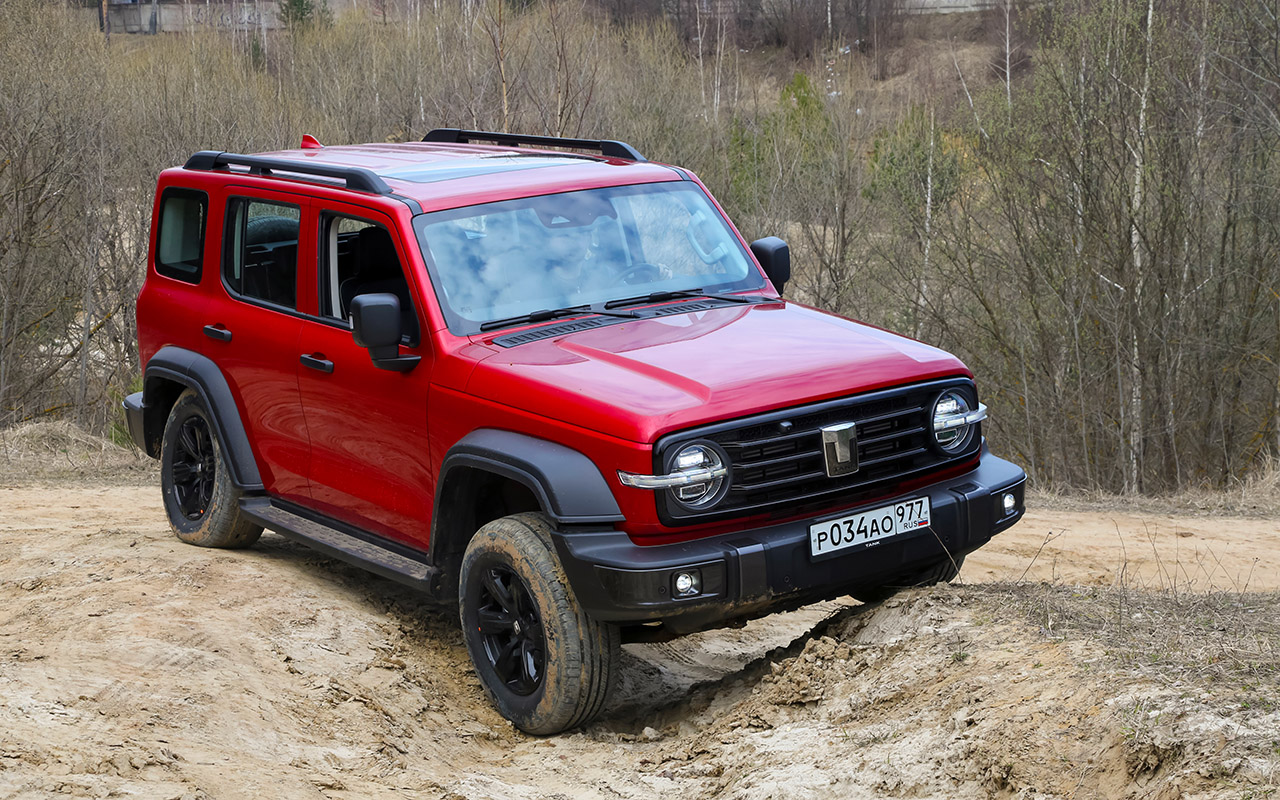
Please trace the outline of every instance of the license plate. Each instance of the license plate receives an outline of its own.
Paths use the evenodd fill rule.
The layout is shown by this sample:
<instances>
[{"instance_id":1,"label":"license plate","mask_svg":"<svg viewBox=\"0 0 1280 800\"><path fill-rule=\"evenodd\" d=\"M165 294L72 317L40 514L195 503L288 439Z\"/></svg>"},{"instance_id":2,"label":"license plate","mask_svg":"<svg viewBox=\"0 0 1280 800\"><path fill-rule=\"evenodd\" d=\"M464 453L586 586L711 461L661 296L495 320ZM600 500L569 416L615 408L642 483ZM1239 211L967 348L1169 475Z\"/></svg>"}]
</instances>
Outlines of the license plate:
<instances>
[{"instance_id":1,"label":"license plate","mask_svg":"<svg viewBox=\"0 0 1280 800\"><path fill-rule=\"evenodd\" d=\"M859 545L873 544L890 537L928 527L931 523L929 498L923 497L839 518L812 524L809 528L811 555L816 557Z\"/></svg>"}]
</instances>

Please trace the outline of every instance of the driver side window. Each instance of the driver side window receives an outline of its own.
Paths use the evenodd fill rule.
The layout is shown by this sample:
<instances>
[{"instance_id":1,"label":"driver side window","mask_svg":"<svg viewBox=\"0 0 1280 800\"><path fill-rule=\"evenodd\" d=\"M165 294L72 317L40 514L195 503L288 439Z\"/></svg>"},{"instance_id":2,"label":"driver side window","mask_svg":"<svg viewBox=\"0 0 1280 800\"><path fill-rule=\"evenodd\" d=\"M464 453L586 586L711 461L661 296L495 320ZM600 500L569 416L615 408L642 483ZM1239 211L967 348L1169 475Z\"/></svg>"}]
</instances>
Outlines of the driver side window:
<instances>
[{"instance_id":1,"label":"driver side window","mask_svg":"<svg viewBox=\"0 0 1280 800\"><path fill-rule=\"evenodd\" d=\"M390 232L381 225L357 218L335 214L325 214L321 221L322 243L319 282L321 316L349 322L351 301L360 294L391 293L399 298L404 340L412 344L418 341L419 328L411 292Z\"/></svg>"}]
</instances>

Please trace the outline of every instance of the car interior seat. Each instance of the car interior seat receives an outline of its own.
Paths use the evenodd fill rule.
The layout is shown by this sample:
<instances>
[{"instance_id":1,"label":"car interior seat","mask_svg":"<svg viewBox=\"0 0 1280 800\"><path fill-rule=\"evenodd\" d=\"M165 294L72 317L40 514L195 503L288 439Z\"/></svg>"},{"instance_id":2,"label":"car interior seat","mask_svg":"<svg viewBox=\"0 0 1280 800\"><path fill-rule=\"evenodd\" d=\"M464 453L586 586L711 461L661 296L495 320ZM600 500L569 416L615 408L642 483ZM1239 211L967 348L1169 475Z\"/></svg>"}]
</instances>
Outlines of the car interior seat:
<instances>
[{"instance_id":1,"label":"car interior seat","mask_svg":"<svg viewBox=\"0 0 1280 800\"><path fill-rule=\"evenodd\" d=\"M355 263L355 274L340 284L340 296L344 315L349 313L352 300L358 295L374 293L391 293L399 298L402 318L402 332L408 336L410 341L418 341L418 324L407 281L400 264L390 234L382 227L371 225L358 233L353 251Z\"/></svg>"}]
</instances>

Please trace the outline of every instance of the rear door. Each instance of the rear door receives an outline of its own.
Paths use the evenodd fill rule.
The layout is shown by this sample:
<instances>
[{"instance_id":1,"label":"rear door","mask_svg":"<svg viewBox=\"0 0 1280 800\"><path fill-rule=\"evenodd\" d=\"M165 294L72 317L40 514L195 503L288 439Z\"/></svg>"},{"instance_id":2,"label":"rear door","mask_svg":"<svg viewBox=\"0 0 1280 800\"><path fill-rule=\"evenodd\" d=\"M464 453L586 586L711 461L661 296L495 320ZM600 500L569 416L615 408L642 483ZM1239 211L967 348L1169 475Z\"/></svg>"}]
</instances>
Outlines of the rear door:
<instances>
[{"instance_id":1,"label":"rear door","mask_svg":"<svg viewBox=\"0 0 1280 800\"><path fill-rule=\"evenodd\" d=\"M220 366L236 399L267 490L284 499L303 503L308 497L307 475L310 445L298 385L298 339L302 323L297 300L312 284L309 273L299 273L298 264L315 262L315 220L307 198L286 193L231 186L220 217L222 241L221 282L224 291L220 302L201 307L198 312L206 339L205 352Z\"/></svg>"},{"instance_id":2,"label":"rear door","mask_svg":"<svg viewBox=\"0 0 1280 800\"><path fill-rule=\"evenodd\" d=\"M313 506L324 514L391 539L425 550L429 543L433 483L427 450L427 397L433 357L420 313L404 247L390 218L375 210L329 201L315 200L318 229L314 313L303 321L296 359L301 359L300 386L307 426L311 434L310 491ZM420 356L421 360L410 372L399 373L375 367L367 350L355 344L348 319L351 300L360 293L397 294L402 306L402 353Z\"/></svg>"}]
</instances>

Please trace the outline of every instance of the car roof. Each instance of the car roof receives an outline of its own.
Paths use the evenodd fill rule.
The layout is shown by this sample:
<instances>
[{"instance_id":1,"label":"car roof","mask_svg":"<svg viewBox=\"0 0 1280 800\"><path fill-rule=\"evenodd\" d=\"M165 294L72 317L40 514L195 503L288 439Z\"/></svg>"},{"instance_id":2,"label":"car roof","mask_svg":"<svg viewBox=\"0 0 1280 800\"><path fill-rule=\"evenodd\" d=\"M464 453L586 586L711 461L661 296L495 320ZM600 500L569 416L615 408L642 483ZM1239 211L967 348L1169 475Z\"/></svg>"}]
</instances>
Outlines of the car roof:
<instances>
[{"instance_id":1,"label":"car roof","mask_svg":"<svg viewBox=\"0 0 1280 800\"><path fill-rule=\"evenodd\" d=\"M608 186L686 180L688 174L667 165L591 154L542 149L468 144L409 142L313 147L260 153L255 156L327 167L353 167L369 170L382 179L396 195L415 200L424 212L513 198ZM272 170L277 177L290 178L286 170Z\"/></svg>"}]
</instances>

